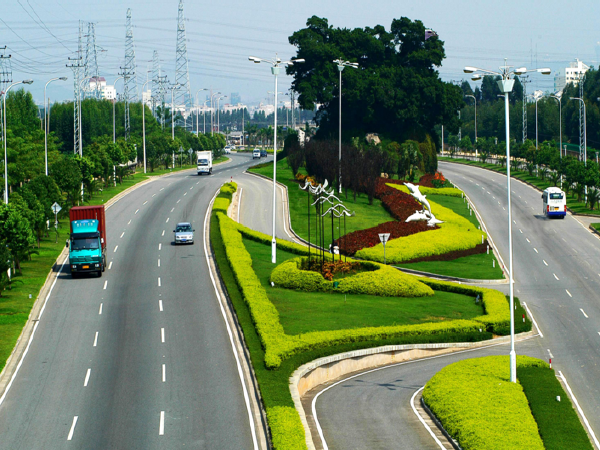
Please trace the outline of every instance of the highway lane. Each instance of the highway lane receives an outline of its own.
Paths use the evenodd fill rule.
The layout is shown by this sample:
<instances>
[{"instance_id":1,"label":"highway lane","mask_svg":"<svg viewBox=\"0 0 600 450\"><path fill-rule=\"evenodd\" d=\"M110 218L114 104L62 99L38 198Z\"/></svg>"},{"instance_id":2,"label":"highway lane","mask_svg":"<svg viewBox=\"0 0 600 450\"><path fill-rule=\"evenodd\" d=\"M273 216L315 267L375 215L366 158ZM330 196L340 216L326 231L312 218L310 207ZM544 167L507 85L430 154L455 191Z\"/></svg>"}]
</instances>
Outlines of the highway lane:
<instances>
[{"instance_id":1,"label":"highway lane","mask_svg":"<svg viewBox=\"0 0 600 450\"><path fill-rule=\"evenodd\" d=\"M232 349L208 273L202 242L203 224L206 208L218 186L252 162L247 156L232 155L234 162L215 167L213 176L198 177L191 170L158 179L134 191L107 210L107 259L109 267L102 278L90 277L74 279L64 270L59 277L39 324L35 337L10 390L0 408L0 449L127 448L132 449L172 448L178 447L208 449L253 448L248 415ZM189 246L172 246L173 228L178 221L192 221L196 230L196 243Z\"/></svg>"},{"instance_id":2,"label":"highway lane","mask_svg":"<svg viewBox=\"0 0 600 450\"><path fill-rule=\"evenodd\" d=\"M515 294L530 307L544 336L516 345L517 354L525 354L548 360L551 356L554 368L565 375L595 433L600 431L599 389L600 297L600 242L571 215L563 220L549 220L542 216L541 193L524 184L513 180L512 187ZM508 354L509 347L505 346L442 358L434 362L423 361L370 373L333 387L318 398L315 407L330 449L436 448L420 423L416 422L408 401L413 393L445 365L463 357L481 356L497 352ZM468 166L440 163L441 172L467 193L479 211L504 261L508 264L508 242L506 176ZM507 291L508 286L496 288Z\"/></svg>"}]
</instances>

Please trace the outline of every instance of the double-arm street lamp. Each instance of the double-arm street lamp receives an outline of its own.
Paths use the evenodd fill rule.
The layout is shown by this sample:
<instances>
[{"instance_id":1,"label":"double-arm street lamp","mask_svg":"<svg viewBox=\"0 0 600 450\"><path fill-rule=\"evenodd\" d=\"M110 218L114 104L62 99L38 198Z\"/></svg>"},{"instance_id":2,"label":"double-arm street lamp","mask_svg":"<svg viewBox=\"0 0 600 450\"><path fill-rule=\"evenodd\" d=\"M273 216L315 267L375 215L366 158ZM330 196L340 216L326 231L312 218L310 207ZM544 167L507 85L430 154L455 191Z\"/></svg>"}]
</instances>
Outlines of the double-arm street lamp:
<instances>
[{"instance_id":1,"label":"double-arm street lamp","mask_svg":"<svg viewBox=\"0 0 600 450\"><path fill-rule=\"evenodd\" d=\"M337 64L339 75L339 164L339 194L343 193L342 192L342 168L341 163L342 149L342 120L341 116L342 100L342 73L345 67L350 67L356 69L359 67L358 64L343 60L340 57L339 59L332 61Z\"/></svg>"},{"instance_id":2,"label":"double-arm street lamp","mask_svg":"<svg viewBox=\"0 0 600 450\"><path fill-rule=\"evenodd\" d=\"M215 96L220 95L221 95L221 92L216 92L212 94L211 95L210 99L211 103L211 136L213 135L214 127L214 106L213 100Z\"/></svg>"},{"instance_id":3,"label":"double-arm street lamp","mask_svg":"<svg viewBox=\"0 0 600 450\"><path fill-rule=\"evenodd\" d=\"M57 80L66 81L68 77L57 77L51 79L45 84L44 91L44 121L45 143L45 175L48 176L48 150L47 145L48 125L47 121L48 113L47 111L48 107L46 98L46 94L47 86L52 82Z\"/></svg>"},{"instance_id":4,"label":"double-arm street lamp","mask_svg":"<svg viewBox=\"0 0 600 450\"><path fill-rule=\"evenodd\" d=\"M510 136L509 113L509 94L512 90L514 85L514 75L519 76L528 72L539 72L545 75L550 75L550 69L546 68L532 70L522 67L514 69L506 64L505 58L505 65L500 67L498 71L491 71L474 67L465 67L463 72L468 73L478 72L502 77L497 83L505 99L506 150L508 215L509 262L509 282L510 304L510 331L511 339L510 362L510 381L517 383L516 370L516 356L514 336L514 300L513 259L512 228L511 205L511 186L510 163ZM484 76L481 74L474 74L472 80L479 80Z\"/></svg>"},{"instance_id":5,"label":"double-arm street lamp","mask_svg":"<svg viewBox=\"0 0 600 450\"><path fill-rule=\"evenodd\" d=\"M196 93L196 104L198 108L197 112L196 113L196 133L197 137L199 133L198 120L199 109L198 96L199 92L209 90L205 88L200 88Z\"/></svg>"},{"instance_id":6,"label":"double-arm street lamp","mask_svg":"<svg viewBox=\"0 0 600 450\"><path fill-rule=\"evenodd\" d=\"M7 158L7 123L6 118L7 114L6 105L6 98L10 89L14 86L21 84L32 84L34 80L29 79L13 83L8 87L4 93L3 98L3 125L4 157L4 162L5 174L4 172L5 184L4 194L5 200L5 204L8 204L8 181Z\"/></svg>"},{"instance_id":7,"label":"double-arm street lamp","mask_svg":"<svg viewBox=\"0 0 600 450\"><path fill-rule=\"evenodd\" d=\"M477 142L477 100L475 96L467 94L467 95L464 96L467 97L473 98L474 102L474 110L475 116L474 120L475 132L474 137L475 135L475 145Z\"/></svg>"},{"instance_id":8,"label":"double-arm street lamp","mask_svg":"<svg viewBox=\"0 0 600 450\"><path fill-rule=\"evenodd\" d=\"M559 149L560 153L560 157L562 160L562 105L562 101L561 103L563 91L559 91L554 94L549 96L552 98L558 101L559 105L559 126L560 140Z\"/></svg>"},{"instance_id":9,"label":"double-arm street lamp","mask_svg":"<svg viewBox=\"0 0 600 450\"><path fill-rule=\"evenodd\" d=\"M277 81L277 77L280 72L281 65L289 66L295 63L304 63L305 59L298 59L286 61L283 61L277 56L271 60L250 56L249 60L257 64L263 62L271 64L271 71L274 76L274 87L275 97L274 102L275 106L274 119L274 148L273 171L273 215L272 220L273 224L272 249L272 263L276 264L276 173L277 151L277 94L278 88Z\"/></svg>"}]
</instances>

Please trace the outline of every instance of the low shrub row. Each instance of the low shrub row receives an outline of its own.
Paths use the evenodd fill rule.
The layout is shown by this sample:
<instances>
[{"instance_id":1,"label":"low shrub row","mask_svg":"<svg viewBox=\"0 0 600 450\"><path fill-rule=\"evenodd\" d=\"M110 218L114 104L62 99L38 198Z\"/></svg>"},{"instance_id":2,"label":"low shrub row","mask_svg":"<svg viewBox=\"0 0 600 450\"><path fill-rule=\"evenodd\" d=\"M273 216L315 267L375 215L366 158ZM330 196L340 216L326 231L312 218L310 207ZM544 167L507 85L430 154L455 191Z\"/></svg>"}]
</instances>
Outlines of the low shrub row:
<instances>
[{"instance_id":1,"label":"low shrub row","mask_svg":"<svg viewBox=\"0 0 600 450\"><path fill-rule=\"evenodd\" d=\"M509 356L490 356L465 360L446 366L427 383L423 392L423 399L451 436L456 439L463 450L512 450L516 449L543 450L544 446L535 420L530 410L527 398L520 383L510 383ZM533 366L545 367L545 363L540 360L524 356L517 356L517 369Z\"/></svg>"},{"instance_id":2,"label":"low shrub row","mask_svg":"<svg viewBox=\"0 0 600 450\"><path fill-rule=\"evenodd\" d=\"M213 211L217 211L226 214L232 199L233 194L237 189L237 184L234 182L230 182L224 184L221 188L219 193L216 198L213 205Z\"/></svg>"},{"instance_id":3,"label":"low shrub row","mask_svg":"<svg viewBox=\"0 0 600 450\"><path fill-rule=\"evenodd\" d=\"M296 258L282 263L273 270L270 281L279 287L311 292L318 291L329 291L344 294L364 294L377 296L398 297L418 297L434 295L433 289L422 283L415 277L388 266L374 263L361 263L365 265L372 265L372 270L356 274L337 281L338 285L334 289L334 282L325 280L321 274L313 271L300 269L305 258Z\"/></svg>"},{"instance_id":4,"label":"low shrub row","mask_svg":"<svg viewBox=\"0 0 600 450\"><path fill-rule=\"evenodd\" d=\"M429 232L416 234L389 241L386 245L386 259L388 263L395 264L433 255L439 255L458 250L467 250L475 247L483 241L486 237L485 233L477 229L469 220L430 200L430 204L433 213L438 219L443 221L438 228ZM356 256L360 258L374 261L383 262L384 256L382 243L370 248L365 248L357 252Z\"/></svg>"}]
</instances>

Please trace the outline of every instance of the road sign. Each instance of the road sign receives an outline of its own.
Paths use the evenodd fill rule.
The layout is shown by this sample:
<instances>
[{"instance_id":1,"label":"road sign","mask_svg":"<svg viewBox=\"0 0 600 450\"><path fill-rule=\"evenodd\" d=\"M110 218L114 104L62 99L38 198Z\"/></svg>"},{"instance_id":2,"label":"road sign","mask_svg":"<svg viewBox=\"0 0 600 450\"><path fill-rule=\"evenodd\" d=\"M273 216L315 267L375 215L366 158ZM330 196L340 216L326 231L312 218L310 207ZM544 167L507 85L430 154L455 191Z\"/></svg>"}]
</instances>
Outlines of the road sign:
<instances>
[{"instance_id":1,"label":"road sign","mask_svg":"<svg viewBox=\"0 0 600 450\"><path fill-rule=\"evenodd\" d=\"M61 210L62 209L60 205L56 202L51 206L51 208L55 215L59 213Z\"/></svg>"},{"instance_id":2,"label":"road sign","mask_svg":"<svg viewBox=\"0 0 600 450\"><path fill-rule=\"evenodd\" d=\"M381 242L385 245L385 244L388 240L390 236L390 233L379 233L379 237Z\"/></svg>"}]
</instances>

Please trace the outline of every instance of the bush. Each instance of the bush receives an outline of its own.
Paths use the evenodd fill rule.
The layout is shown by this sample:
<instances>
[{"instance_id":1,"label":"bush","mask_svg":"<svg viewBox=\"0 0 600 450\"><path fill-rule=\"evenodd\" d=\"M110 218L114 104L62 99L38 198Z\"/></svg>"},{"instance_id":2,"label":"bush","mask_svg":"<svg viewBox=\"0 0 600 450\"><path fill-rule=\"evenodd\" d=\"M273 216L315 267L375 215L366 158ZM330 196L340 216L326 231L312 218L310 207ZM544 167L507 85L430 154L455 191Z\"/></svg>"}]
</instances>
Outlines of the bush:
<instances>
[{"instance_id":1,"label":"bush","mask_svg":"<svg viewBox=\"0 0 600 450\"><path fill-rule=\"evenodd\" d=\"M510 382L509 356L488 356L490 357L468 359L446 366L427 383L423 392L423 399L451 436L456 439L463 450L511 450L516 449L543 450L544 447L526 397L520 384ZM517 356L518 368L546 365L543 361L524 356Z\"/></svg>"},{"instance_id":2,"label":"bush","mask_svg":"<svg viewBox=\"0 0 600 450\"><path fill-rule=\"evenodd\" d=\"M266 410L268 424L271 430L271 435L274 449L281 450L303 450L307 449L304 429L298 413L295 408L284 406L274 406Z\"/></svg>"}]
</instances>

